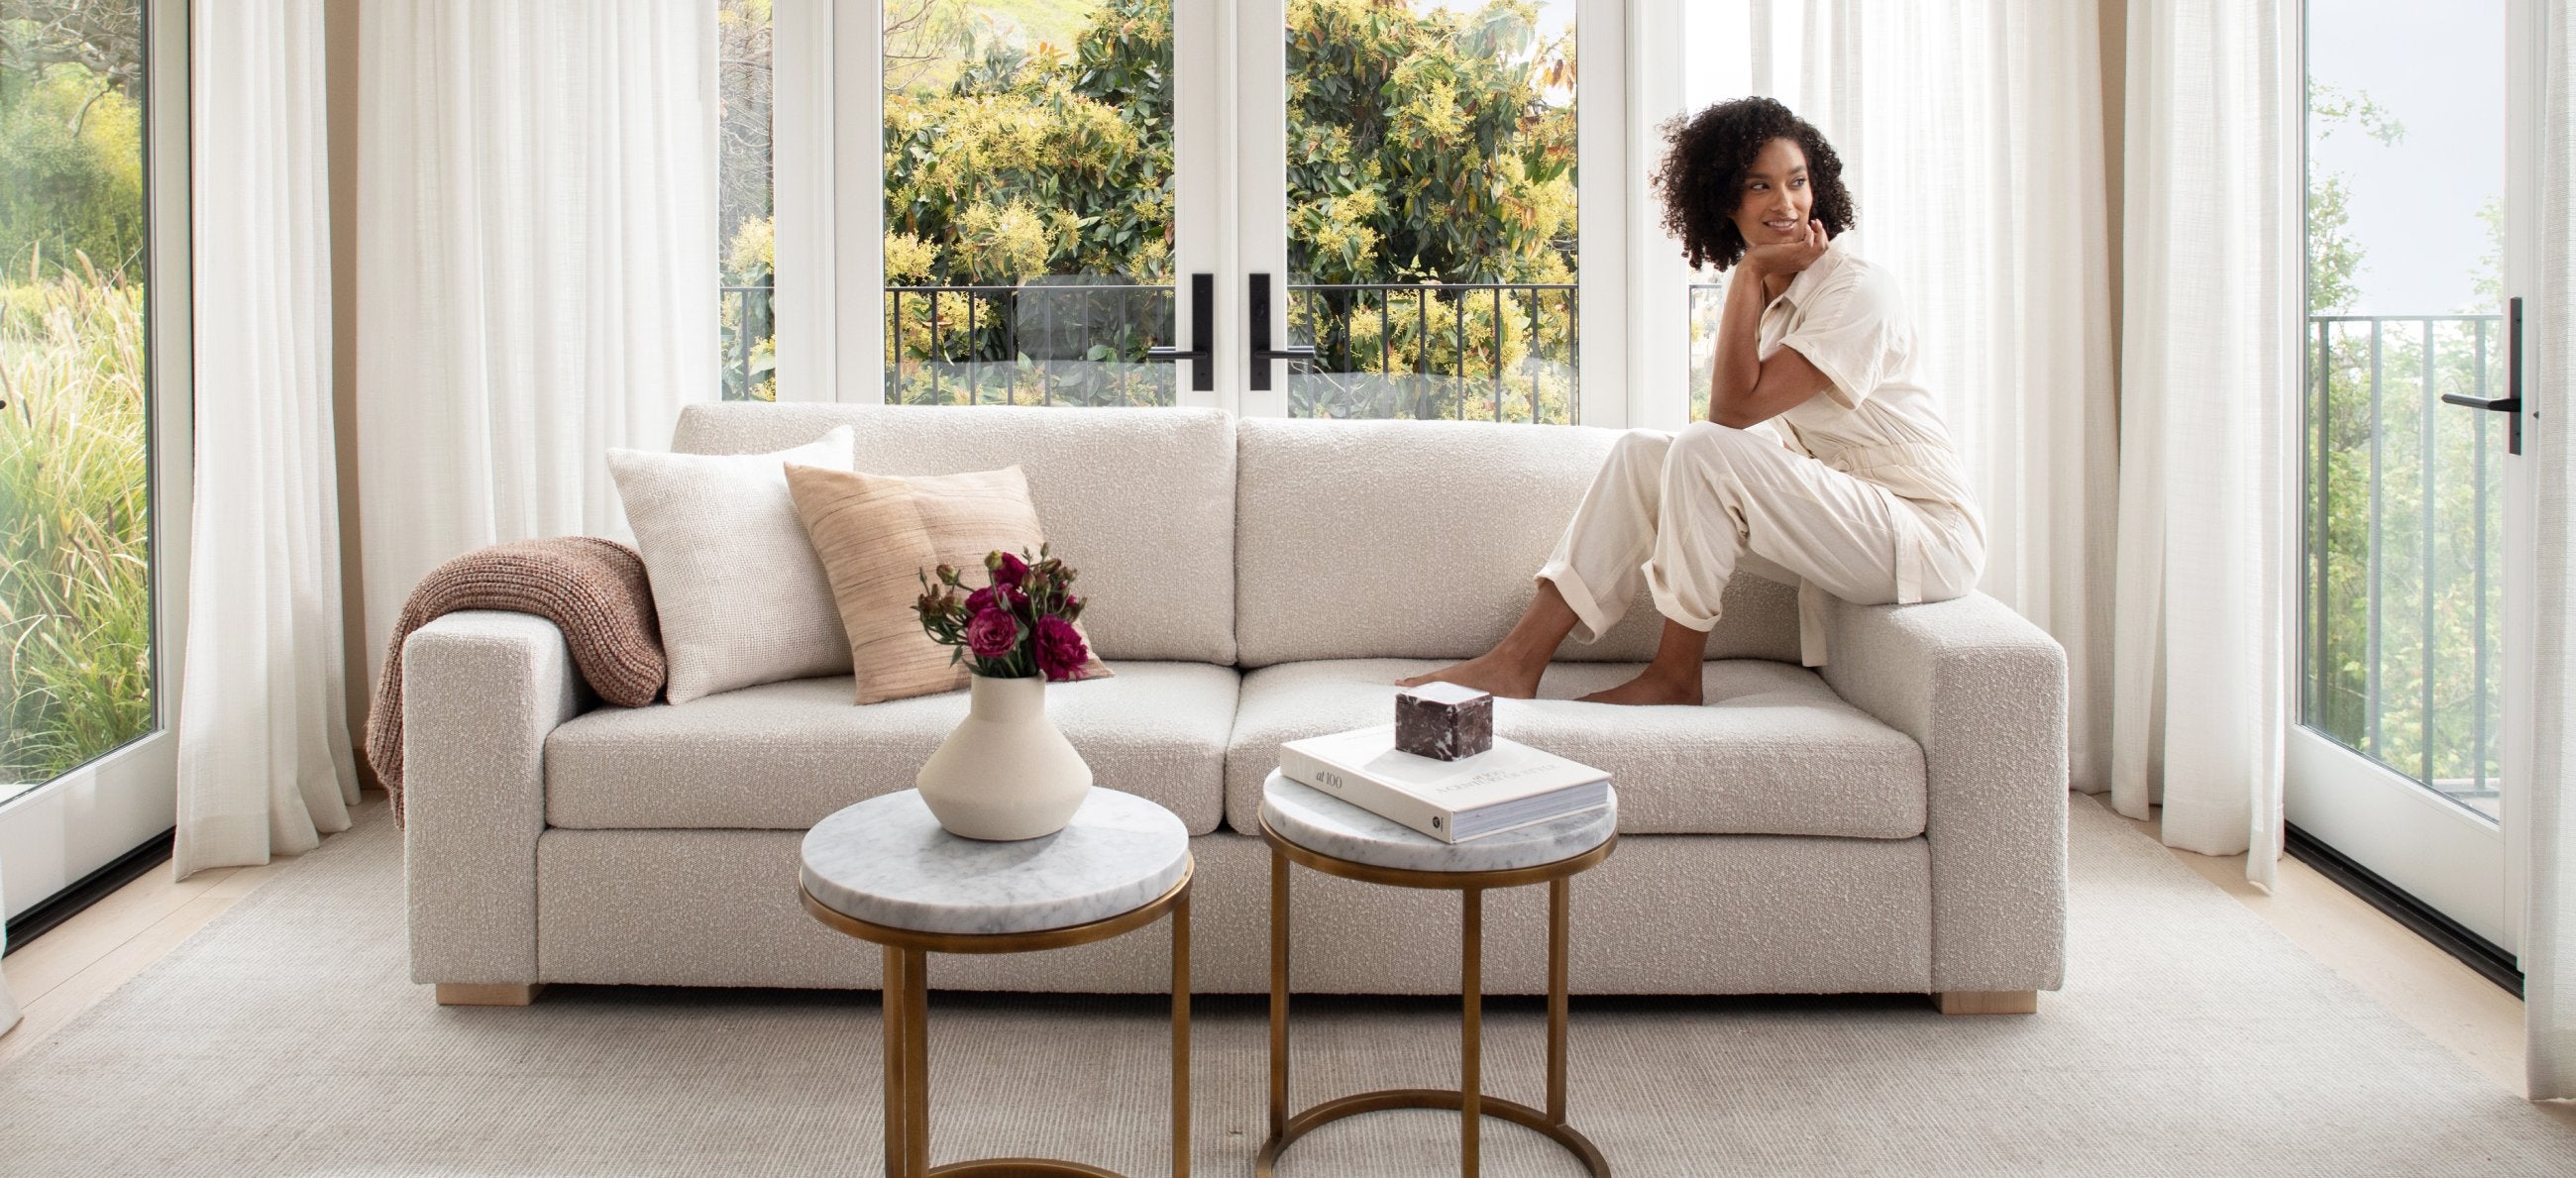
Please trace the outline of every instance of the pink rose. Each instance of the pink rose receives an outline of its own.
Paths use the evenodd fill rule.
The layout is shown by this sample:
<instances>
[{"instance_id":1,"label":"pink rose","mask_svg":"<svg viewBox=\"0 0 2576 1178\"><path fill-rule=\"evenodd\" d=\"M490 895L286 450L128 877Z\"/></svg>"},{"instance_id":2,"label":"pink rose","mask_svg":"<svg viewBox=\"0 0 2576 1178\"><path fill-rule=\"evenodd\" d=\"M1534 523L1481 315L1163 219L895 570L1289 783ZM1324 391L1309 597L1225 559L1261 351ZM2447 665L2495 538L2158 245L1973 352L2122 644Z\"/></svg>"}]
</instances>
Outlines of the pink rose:
<instances>
[{"instance_id":1,"label":"pink rose","mask_svg":"<svg viewBox=\"0 0 2576 1178\"><path fill-rule=\"evenodd\" d=\"M987 608L976 612L966 631L968 648L978 657L990 660L1008 658L1013 652L1021 635L1018 621L1006 610Z\"/></svg>"},{"instance_id":2,"label":"pink rose","mask_svg":"<svg viewBox=\"0 0 2576 1178\"><path fill-rule=\"evenodd\" d=\"M990 570L992 583L998 586L1003 585L1015 587L1022 585L1028 573L1030 566L1018 556L1004 552L999 554L999 560Z\"/></svg>"},{"instance_id":3,"label":"pink rose","mask_svg":"<svg viewBox=\"0 0 2576 1178\"><path fill-rule=\"evenodd\" d=\"M1046 679L1053 681L1079 679L1089 658L1086 642L1072 623L1060 617L1049 616L1039 619L1036 626L1036 651L1039 668Z\"/></svg>"}]
</instances>

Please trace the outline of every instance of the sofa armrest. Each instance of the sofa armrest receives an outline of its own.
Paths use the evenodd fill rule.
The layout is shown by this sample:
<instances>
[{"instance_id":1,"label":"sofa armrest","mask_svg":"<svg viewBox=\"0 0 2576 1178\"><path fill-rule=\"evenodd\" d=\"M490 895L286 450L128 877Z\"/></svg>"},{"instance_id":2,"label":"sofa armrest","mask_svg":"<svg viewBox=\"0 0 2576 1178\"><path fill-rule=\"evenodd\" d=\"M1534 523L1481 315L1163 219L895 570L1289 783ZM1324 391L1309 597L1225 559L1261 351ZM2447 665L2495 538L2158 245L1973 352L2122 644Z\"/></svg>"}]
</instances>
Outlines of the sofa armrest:
<instances>
[{"instance_id":1,"label":"sofa armrest","mask_svg":"<svg viewBox=\"0 0 2576 1178\"><path fill-rule=\"evenodd\" d=\"M1935 992L2053 990L2063 981L2066 932L2068 784L2067 678L2065 652L2047 633L1989 596L1974 593L1946 602L1868 607L1837 602L1831 607L1824 678L1842 697L1916 740L1925 754L1933 914L1932 979Z\"/></svg>"},{"instance_id":2,"label":"sofa armrest","mask_svg":"<svg viewBox=\"0 0 2576 1178\"><path fill-rule=\"evenodd\" d=\"M543 748L550 731L582 710L584 694L562 633L551 621L528 614L471 610L445 615L414 632L403 649L405 872L413 981L442 983L537 983L537 843L544 826Z\"/></svg>"}]
</instances>

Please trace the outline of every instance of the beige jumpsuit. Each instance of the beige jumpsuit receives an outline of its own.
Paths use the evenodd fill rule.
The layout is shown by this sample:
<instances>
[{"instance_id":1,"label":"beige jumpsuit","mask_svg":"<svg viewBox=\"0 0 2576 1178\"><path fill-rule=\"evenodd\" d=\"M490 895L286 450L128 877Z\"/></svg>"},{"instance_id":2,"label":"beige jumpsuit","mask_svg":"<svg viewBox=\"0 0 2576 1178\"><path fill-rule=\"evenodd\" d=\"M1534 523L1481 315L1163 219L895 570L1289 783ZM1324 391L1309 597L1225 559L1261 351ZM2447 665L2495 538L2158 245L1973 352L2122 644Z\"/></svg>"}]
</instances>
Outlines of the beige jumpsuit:
<instances>
[{"instance_id":1,"label":"beige jumpsuit","mask_svg":"<svg viewBox=\"0 0 2576 1178\"><path fill-rule=\"evenodd\" d=\"M1765 424L1744 431L1699 421L1677 435L1642 429L1625 433L1591 485L1553 555L1536 576L1554 582L1579 619L1574 636L1590 643L1617 621L1643 579L1660 614L1702 632L1718 620L1724 588L1737 568L1799 587L1803 663L1823 664L1823 593L1862 605L1949 599L1974 588L1984 561L1984 524L1933 396L1919 383L1912 322L1889 274L1857 255L1846 233L1765 308L1758 332L1758 355L1766 361L1782 346L1794 348L1832 381L1827 390Z\"/></svg>"}]
</instances>

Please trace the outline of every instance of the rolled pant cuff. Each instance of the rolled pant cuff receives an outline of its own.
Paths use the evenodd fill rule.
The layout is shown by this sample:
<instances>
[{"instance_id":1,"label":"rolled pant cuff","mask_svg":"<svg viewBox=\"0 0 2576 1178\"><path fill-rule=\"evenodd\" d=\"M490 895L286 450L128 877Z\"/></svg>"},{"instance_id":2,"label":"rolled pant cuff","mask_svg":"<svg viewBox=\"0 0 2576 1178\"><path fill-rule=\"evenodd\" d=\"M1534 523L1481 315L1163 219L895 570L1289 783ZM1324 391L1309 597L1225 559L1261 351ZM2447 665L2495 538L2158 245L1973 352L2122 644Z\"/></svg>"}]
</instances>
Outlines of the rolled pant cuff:
<instances>
[{"instance_id":1,"label":"rolled pant cuff","mask_svg":"<svg viewBox=\"0 0 2576 1178\"><path fill-rule=\"evenodd\" d=\"M1668 620L1703 633L1711 631L1719 619L1715 613L1704 616L1695 614L1682 607L1676 594L1651 562L1644 566L1644 579L1658 613Z\"/></svg>"},{"instance_id":2,"label":"rolled pant cuff","mask_svg":"<svg viewBox=\"0 0 2576 1178\"><path fill-rule=\"evenodd\" d=\"M1616 621L1601 609L1594 595L1566 561L1550 561L1536 573L1534 579L1553 583L1577 618L1577 624L1571 636L1582 643L1592 644Z\"/></svg>"}]
</instances>

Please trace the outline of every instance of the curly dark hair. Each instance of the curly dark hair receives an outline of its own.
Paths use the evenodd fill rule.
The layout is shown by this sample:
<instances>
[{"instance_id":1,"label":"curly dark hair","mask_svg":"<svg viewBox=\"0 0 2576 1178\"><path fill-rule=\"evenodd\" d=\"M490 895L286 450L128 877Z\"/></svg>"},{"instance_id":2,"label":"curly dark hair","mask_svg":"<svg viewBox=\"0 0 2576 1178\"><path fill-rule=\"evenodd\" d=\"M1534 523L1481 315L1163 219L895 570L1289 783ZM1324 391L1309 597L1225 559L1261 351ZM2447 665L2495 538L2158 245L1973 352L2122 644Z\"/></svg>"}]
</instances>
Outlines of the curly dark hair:
<instances>
[{"instance_id":1,"label":"curly dark hair","mask_svg":"<svg viewBox=\"0 0 2576 1178\"><path fill-rule=\"evenodd\" d=\"M1748 245L1732 220L1747 172L1763 147L1774 138L1794 139L1806 157L1812 201L1811 218L1821 220L1830 239L1856 223L1855 203L1841 180L1841 161L1819 130L1773 98L1749 97L1712 105L1690 116L1673 118L1659 127L1669 146L1651 181L1664 207L1662 226L1683 242L1690 264L1726 270L1742 259Z\"/></svg>"}]
</instances>

